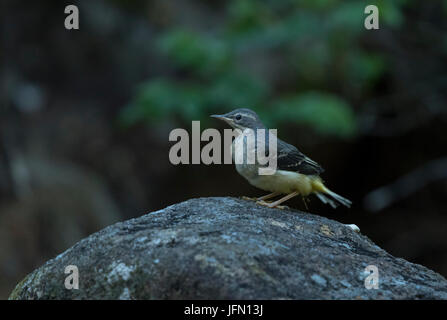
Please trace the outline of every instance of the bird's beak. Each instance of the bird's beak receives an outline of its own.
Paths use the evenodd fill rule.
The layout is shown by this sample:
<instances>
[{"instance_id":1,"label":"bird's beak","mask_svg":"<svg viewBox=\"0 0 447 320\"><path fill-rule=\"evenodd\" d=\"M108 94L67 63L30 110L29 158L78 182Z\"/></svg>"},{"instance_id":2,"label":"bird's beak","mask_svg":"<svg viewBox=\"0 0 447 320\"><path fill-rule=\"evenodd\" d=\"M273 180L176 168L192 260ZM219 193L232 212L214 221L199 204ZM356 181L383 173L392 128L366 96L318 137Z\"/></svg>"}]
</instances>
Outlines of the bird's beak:
<instances>
[{"instance_id":1,"label":"bird's beak","mask_svg":"<svg viewBox=\"0 0 447 320\"><path fill-rule=\"evenodd\" d=\"M225 121L225 122L229 122L232 120L224 115L211 115L210 117Z\"/></svg>"}]
</instances>

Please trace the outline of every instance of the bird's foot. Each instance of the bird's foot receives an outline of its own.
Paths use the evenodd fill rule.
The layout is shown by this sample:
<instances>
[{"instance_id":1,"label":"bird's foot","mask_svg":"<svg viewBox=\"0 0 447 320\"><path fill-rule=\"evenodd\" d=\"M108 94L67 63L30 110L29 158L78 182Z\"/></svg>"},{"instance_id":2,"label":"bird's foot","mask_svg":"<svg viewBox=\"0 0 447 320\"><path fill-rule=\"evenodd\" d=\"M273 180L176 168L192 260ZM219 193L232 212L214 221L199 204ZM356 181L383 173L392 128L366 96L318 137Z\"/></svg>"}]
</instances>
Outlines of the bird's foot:
<instances>
[{"instance_id":1,"label":"bird's foot","mask_svg":"<svg viewBox=\"0 0 447 320\"><path fill-rule=\"evenodd\" d=\"M258 199L254 197L252 197L242 196L241 199L251 201L257 201Z\"/></svg>"},{"instance_id":2,"label":"bird's foot","mask_svg":"<svg viewBox=\"0 0 447 320\"><path fill-rule=\"evenodd\" d=\"M358 233L360 233L360 229L357 225L353 224L345 224L345 226L349 228L355 232Z\"/></svg>"},{"instance_id":3,"label":"bird's foot","mask_svg":"<svg viewBox=\"0 0 447 320\"><path fill-rule=\"evenodd\" d=\"M256 201L257 204L265 206L271 208L277 208L283 210L287 208L287 206L283 206L279 205L274 206L274 203L273 202L269 202L262 200L258 200L260 201Z\"/></svg>"}]
</instances>

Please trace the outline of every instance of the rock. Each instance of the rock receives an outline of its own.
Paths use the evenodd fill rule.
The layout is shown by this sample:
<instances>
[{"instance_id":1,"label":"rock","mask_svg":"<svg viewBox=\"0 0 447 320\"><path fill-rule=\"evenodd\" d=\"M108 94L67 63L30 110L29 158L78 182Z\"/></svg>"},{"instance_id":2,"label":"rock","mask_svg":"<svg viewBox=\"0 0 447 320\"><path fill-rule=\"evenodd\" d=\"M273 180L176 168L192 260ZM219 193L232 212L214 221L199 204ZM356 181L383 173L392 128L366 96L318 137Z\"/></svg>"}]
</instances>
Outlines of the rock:
<instances>
[{"instance_id":1,"label":"rock","mask_svg":"<svg viewBox=\"0 0 447 320\"><path fill-rule=\"evenodd\" d=\"M86 238L33 272L18 284L9 299L447 299L447 280L440 275L422 266L394 257L360 234L343 224L323 217L290 209L271 209L246 200L231 198L199 198L180 203L146 215L110 226ZM67 265L76 265L79 271L79 289L66 290L64 283L69 274L64 273ZM378 271L378 289L365 288L366 266L375 265Z\"/></svg>"}]
</instances>

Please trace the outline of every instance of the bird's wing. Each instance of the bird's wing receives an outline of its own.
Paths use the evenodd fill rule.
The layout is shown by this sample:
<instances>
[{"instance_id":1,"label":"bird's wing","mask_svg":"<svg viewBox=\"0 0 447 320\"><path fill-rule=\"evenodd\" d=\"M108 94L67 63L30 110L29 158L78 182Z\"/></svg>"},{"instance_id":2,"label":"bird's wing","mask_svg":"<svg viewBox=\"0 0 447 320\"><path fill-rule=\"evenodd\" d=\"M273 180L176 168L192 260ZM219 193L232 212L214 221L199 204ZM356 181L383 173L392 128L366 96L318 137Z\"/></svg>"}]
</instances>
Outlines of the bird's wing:
<instances>
[{"instance_id":1,"label":"bird's wing","mask_svg":"<svg viewBox=\"0 0 447 320\"><path fill-rule=\"evenodd\" d=\"M277 167L279 170L292 171L308 175L318 175L325 171L319 164L306 156L297 149L297 148L278 139L277 142Z\"/></svg>"},{"instance_id":2,"label":"bird's wing","mask_svg":"<svg viewBox=\"0 0 447 320\"><path fill-rule=\"evenodd\" d=\"M280 170L291 171L296 172L307 175L319 175L325 171L319 164L308 157L301 152L294 146L283 141L276 137L275 136L277 144L277 169ZM267 131L264 139L266 156L268 156L269 146L269 132Z\"/></svg>"}]
</instances>

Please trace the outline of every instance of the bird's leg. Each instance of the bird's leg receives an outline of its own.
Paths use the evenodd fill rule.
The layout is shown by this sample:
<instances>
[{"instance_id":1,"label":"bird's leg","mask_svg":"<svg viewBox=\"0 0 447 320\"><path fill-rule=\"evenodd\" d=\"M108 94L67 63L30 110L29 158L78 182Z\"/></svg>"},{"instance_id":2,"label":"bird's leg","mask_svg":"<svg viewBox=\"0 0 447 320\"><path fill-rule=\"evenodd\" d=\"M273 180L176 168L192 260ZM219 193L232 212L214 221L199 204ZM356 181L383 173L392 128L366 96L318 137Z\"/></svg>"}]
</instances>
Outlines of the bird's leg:
<instances>
[{"instance_id":1,"label":"bird's leg","mask_svg":"<svg viewBox=\"0 0 447 320\"><path fill-rule=\"evenodd\" d=\"M307 204L306 199L307 201L307 198L303 196L302 195L302 199L305 206L306 210L309 210Z\"/></svg>"},{"instance_id":2,"label":"bird's leg","mask_svg":"<svg viewBox=\"0 0 447 320\"><path fill-rule=\"evenodd\" d=\"M248 196L242 196L242 199L252 201L260 202L264 202L264 200L269 199L278 195L282 193L279 192L275 192L268 194L264 196L256 198L246 197Z\"/></svg>"},{"instance_id":3,"label":"bird's leg","mask_svg":"<svg viewBox=\"0 0 447 320\"><path fill-rule=\"evenodd\" d=\"M268 194L264 196L260 197L255 200L257 200L256 203L259 204L266 206L271 202L264 201L267 199L269 199L271 198L281 194L280 192L274 192L269 194Z\"/></svg>"},{"instance_id":4,"label":"bird's leg","mask_svg":"<svg viewBox=\"0 0 447 320\"><path fill-rule=\"evenodd\" d=\"M272 208L276 207L283 202L284 202L298 195L299 193L295 191L274 202L266 204L268 207Z\"/></svg>"},{"instance_id":5,"label":"bird's leg","mask_svg":"<svg viewBox=\"0 0 447 320\"><path fill-rule=\"evenodd\" d=\"M268 194L264 196L257 198L257 201L264 201L271 198L281 194L280 192L274 192L269 194Z\"/></svg>"}]
</instances>

